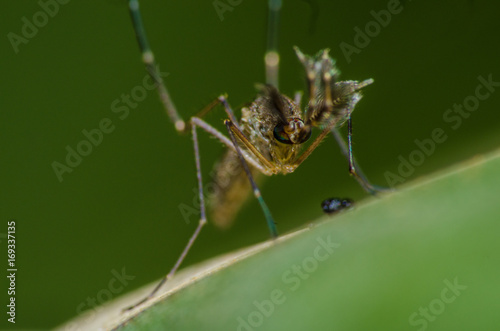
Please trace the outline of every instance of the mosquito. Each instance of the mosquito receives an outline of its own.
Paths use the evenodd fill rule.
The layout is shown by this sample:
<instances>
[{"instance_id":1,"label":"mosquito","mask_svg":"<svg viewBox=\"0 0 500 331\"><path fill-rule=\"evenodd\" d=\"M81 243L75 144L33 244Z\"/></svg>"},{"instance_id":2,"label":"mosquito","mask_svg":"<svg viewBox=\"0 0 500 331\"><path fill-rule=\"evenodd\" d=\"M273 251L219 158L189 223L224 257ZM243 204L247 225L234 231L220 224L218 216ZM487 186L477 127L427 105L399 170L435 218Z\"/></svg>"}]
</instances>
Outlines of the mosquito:
<instances>
[{"instance_id":1,"label":"mosquito","mask_svg":"<svg viewBox=\"0 0 500 331\"><path fill-rule=\"evenodd\" d=\"M219 97L186 122L182 118L177 110L161 77L152 51L149 45L139 9L139 0L129 0L129 10L144 64L156 84L160 99L170 119L179 133L191 132L193 140L200 207L200 218L196 229L173 267L148 296L126 310L132 309L151 299L168 279L173 277L207 222L207 217L203 188L198 139L198 129L205 131L227 147L227 151L216 167L214 180L215 188L210 200L211 211L210 220L221 228L230 225L241 205L252 192L260 205L272 238L278 238L278 232L271 213L262 196L255 178L261 175L268 176L293 173L331 132L348 160L350 173L368 193L374 194L379 189L368 181L357 165L352 152L352 124L351 115L356 105L361 100L361 89L373 83L373 78L360 81L338 81L339 72L327 49L321 50L312 56L304 54L298 47L294 48L298 59L304 66L307 85L308 101L304 110L300 109L302 94L297 93L293 99L281 93L278 86L279 56L277 48L278 21L282 0L268 0L268 34L267 49L264 58L266 74L266 85L259 85L259 94L250 106L241 109L241 118L237 119L225 95ZM218 105L222 105L228 118L224 122L227 132L227 136L205 121L203 117ZM348 129L348 143L345 142L338 130L346 121ZM312 133L319 131L313 140ZM311 144L303 147L311 139Z\"/></svg>"}]
</instances>

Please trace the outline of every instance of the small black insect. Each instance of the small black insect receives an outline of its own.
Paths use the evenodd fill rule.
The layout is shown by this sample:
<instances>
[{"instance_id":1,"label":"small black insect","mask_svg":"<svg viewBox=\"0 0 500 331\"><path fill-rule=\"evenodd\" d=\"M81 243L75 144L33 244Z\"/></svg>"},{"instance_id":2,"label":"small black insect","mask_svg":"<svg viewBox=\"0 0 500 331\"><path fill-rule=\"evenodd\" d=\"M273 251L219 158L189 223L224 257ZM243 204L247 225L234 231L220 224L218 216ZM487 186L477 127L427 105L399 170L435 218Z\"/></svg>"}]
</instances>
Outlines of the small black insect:
<instances>
[{"instance_id":1,"label":"small black insect","mask_svg":"<svg viewBox=\"0 0 500 331\"><path fill-rule=\"evenodd\" d=\"M353 205L353 201L349 199L334 198L330 198L324 200L321 205L323 210L326 214L332 214L342 210L350 207Z\"/></svg>"}]
</instances>

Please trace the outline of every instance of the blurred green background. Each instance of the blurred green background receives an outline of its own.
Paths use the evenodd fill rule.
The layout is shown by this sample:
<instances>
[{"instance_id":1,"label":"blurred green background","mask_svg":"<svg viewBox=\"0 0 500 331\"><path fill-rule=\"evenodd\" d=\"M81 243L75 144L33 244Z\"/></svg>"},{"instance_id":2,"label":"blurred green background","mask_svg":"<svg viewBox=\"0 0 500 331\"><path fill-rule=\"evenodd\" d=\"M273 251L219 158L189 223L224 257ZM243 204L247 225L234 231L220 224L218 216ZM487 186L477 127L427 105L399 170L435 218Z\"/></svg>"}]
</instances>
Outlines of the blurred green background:
<instances>
[{"instance_id":1,"label":"blurred green background","mask_svg":"<svg viewBox=\"0 0 500 331\"><path fill-rule=\"evenodd\" d=\"M173 264L197 224L196 216L187 225L178 208L181 204L192 205L196 187L195 169L191 138L177 135L154 93L150 92L124 120L111 111L111 103L142 83L145 73L124 0L68 2L15 51L7 35L12 32L22 37L23 17L31 21L43 9L37 1L4 2L0 18L1 46L0 106L1 164L0 234L6 234L8 220L17 220L17 319L15 328L2 317L0 329L49 329L93 305L152 281L164 275ZM279 47L282 61L280 77L281 91L290 95L304 87L303 71L291 48L295 45L310 54L328 46L342 73L342 80L374 78L354 114L354 151L366 174L375 184L388 185L383 173L398 172L399 156L406 157L417 148L413 140L430 138L433 130L441 127L449 137L407 179L412 179L496 148L500 141L499 121L500 91L494 92L456 129L442 119L445 112L475 92L479 75L500 81L498 4L491 1L403 1L402 10L348 61L339 46L343 42L355 46L355 26L363 30L368 22L375 20L370 12L387 9L388 1L352 1L292 0L283 2ZM169 72L166 82L177 106L186 119L222 93L228 93L233 108L240 108L255 97L254 83L264 81L263 57L266 39L266 1L244 1L223 14L222 21L211 2L141 1L146 28L162 72ZM367 195L348 174L347 164L330 136L294 174L272 178L263 185L263 193L282 234L321 216L320 201L332 195L360 200ZM185 265L269 238L268 231L257 203L251 200L242 210L234 227L223 232L211 226L206 227L187 259ZM51 166L54 161L64 163L68 145L74 148L85 138L81 131L96 129L103 118L109 118L115 127L71 173L65 173L60 183ZM205 179L223 150L220 144L201 132L201 159ZM122 288L110 287L110 281L123 271L134 277ZM208 120L222 128L223 110L209 115ZM0 277L1 302L7 303L7 278ZM2 235L0 247L6 269L6 240Z\"/></svg>"}]
</instances>

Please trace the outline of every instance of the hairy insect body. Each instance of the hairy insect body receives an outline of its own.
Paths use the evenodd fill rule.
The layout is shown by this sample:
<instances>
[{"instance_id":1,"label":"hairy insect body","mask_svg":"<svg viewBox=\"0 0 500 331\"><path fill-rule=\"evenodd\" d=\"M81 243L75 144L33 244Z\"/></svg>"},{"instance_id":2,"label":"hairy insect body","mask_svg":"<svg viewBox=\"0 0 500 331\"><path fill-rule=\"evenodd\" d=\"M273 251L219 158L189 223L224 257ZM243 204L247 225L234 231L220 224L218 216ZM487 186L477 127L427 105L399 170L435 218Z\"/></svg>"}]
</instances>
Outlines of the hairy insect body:
<instances>
[{"instance_id":1,"label":"hairy insect body","mask_svg":"<svg viewBox=\"0 0 500 331\"><path fill-rule=\"evenodd\" d=\"M251 175L256 181L261 179L262 175L287 174L293 172L319 143L332 128L341 126L349 117L361 96L360 89L372 83L371 79L360 82L356 81L338 81L339 72L335 66L335 62L328 54L328 50L322 50L314 56L305 55L296 47L296 53L306 70L310 99L303 114L298 104L288 97L280 93L277 88L270 85L262 86L260 94L250 107L242 109L242 115L235 131L241 134L235 142L243 153L254 160L260 168L248 164ZM220 227L225 228L231 225L238 211L251 193L251 184L236 152L230 149L215 168L214 189L210 199L212 222ZM309 147L304 154L300 155L303 145L310 137L313 128L318 128L323 131Z\"/></svg>"},{"instance_id":2,"label":"hairy insect body","mask_svg":"<svg viewBox=\"0 0 500 331\"><path fill-rule=\"evenodd\" d=\"M291 166L298 156L301 149L301 144L285 144L277 141L274 136L274 130L280 122L281 116L287 119L297 119L302 121L302 115L299 105L297 105L288 97L279 93L276 88L268 87L264 87L262 93L250 107L242 109L241 129L251 138L248 140L257 142L256 147L263 156L273 164L273 168L267 168L269 175L281 173L285 174L293 172L296 167Z\"/></svg>"},{"instance_id":3,"label":"hairy insect body","mask_svg":"<svg viewBox=\"0 0 500 331\"><path fill-rule=\"evenodd\" d=\"M243 108L239 128L265 158L273 164L274 168L264 168L267 170L264 174L269 176L280 173L285 174L293 172L297 168L291 164L298 156L301 148L301 144L284 144L276 141L272 132L280 121L275 111L269 110L273 107L281 107L286 117L300 119L302 115L299 105L295 104L291 99L281 94L271 87L264 87L260 96L248 107ZM211 221L220 228L227 228L231 225L237 213L251 194L251 187L237 154L231 150L227 150L220 162L215 167L215 174L213 184L213 191L210 197L209 202L212 217ZM250 171L255 180L260 184L263 179L262 172L249 164ZM249 151L241 142L239 146L243 151Z\"/></svg>"}]
</instances>

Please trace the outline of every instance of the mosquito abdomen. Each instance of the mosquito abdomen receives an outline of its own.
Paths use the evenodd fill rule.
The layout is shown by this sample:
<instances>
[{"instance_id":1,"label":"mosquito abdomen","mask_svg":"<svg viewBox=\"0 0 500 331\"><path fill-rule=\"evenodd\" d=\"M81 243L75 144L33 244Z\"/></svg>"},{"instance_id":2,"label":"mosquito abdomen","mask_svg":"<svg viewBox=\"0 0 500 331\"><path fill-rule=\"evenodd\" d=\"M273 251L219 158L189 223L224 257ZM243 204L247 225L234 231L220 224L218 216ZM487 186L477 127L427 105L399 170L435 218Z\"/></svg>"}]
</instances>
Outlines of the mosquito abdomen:
<instances>
[{"instance_id":1,"label":"mosquito abdomen","mask_svg":"<svg viewBox=\"0 0 500 331\"><path fill-rule=\"evenodd\" d=\"M213 222L219 228L225 229L231 226L238 212L247 199L251 194L251 185L242 165L236 153L229 149L224 156L214 169L213 185L213 189L209 199L209 206L210 214L209 221ZM250 170L255 181L262 177L260 171L249 165Z\"/></svg>"}]
</instances>

